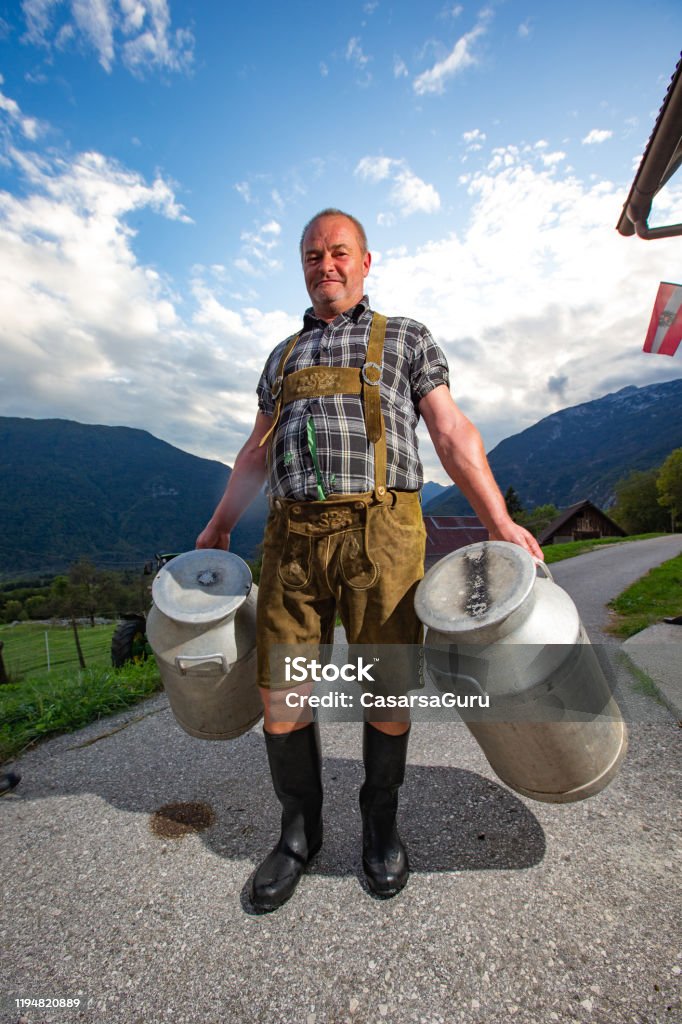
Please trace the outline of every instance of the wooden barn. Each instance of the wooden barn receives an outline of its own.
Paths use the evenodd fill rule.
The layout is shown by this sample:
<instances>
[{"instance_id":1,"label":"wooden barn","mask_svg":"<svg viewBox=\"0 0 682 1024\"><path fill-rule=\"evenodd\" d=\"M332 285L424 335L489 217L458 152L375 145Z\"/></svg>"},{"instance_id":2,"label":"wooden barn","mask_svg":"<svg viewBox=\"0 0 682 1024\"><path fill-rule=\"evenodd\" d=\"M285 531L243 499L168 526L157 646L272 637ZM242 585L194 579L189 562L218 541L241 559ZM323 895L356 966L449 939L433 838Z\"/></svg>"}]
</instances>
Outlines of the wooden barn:
<instances>
[{"instance_id":1,"label":"wooden barn","mask_svg":"<svg viewBox=\"0 0 682 1024\"><path fill-rule=\"evenodd\" d=\"M566 509L539 535L538 540L541 546L557 543L564 543L573 541L606 537L619 537L626 536L626 532L600 509L588 500L583 500Z\"/></svg>"},{"instance_id":2,"label":"wooden barn","mask_svg":"<svg viewBox=\"0 0 682 1024\"><path fill-rule=\"evenodd\" d=\"M427 516L423 517L426 530L426 546L425 569L427 570L434 564L447 554L464 546L476 542L488 540L488 532L476 516Z\"/></svg>"}]
</instances>

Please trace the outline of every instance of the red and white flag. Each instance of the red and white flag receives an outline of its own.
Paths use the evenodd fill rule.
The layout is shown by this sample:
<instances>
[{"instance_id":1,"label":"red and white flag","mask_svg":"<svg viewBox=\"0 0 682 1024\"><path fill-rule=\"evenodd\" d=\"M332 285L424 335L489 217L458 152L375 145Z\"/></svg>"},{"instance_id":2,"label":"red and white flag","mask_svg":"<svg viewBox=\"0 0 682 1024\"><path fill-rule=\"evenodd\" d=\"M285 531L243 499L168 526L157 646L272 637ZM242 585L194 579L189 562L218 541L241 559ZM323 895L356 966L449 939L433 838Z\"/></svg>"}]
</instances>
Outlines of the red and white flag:
<instances>
[{"instance_id":1,"label":"red and white flag","mask_svg":"<svg viewBox=\"0 0 682 1024\"><path fill-rule=\"evenodd\" d=\"M659 287L651 319L642 351L658 354L674 355L682 339L682 285L666 282L662 282Z\"/></svg>"}]
</instances>

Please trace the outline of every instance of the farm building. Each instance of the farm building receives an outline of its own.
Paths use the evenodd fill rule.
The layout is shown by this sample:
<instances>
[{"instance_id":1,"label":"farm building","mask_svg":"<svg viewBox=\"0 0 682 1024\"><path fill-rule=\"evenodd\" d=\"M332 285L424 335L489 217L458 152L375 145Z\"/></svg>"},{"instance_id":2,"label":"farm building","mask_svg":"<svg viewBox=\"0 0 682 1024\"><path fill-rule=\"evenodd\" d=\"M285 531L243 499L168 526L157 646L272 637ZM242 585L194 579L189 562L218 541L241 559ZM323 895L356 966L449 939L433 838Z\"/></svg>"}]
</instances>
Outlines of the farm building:
<instances>
[{"instance_id":1,"label":"farm building","mask_svg":"<svg viewBox=\"0 0 682 1024\"><path fill-rule=\"evenodd\" d=\"M425 566L426 570L447 554L466 545L481 541L488 540L488 532L476 516L424 516L424 522L426 530L426 549Z\"/></svg>"},{"instance_id":2,"label":"farm building","mask_svg":"<svg viewBox=\"0 0 682 1024\"><path fill-rule=\"evenodd\" d=\"M538 540L541 546L557 543L564 543L573 541L606 537L617 537L626 536L626 532L600 509L588 500L583 500L566 509L539 535Z\"/></svg>"}]
</instances>

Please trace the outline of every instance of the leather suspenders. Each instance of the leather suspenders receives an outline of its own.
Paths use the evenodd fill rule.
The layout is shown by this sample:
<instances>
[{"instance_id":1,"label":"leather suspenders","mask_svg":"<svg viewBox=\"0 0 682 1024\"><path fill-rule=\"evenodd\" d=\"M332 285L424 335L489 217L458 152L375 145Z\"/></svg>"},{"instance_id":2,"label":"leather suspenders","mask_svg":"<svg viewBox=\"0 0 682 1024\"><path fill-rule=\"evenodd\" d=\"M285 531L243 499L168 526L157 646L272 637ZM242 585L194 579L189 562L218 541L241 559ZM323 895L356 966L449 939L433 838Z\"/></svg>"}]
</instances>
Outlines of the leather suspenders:
<instances>
[{"instance_id":1,"label":"leather suspenders","mask_svg":"<svg viewBox=\"0 0 682 1024\"><path fill-rule=\"evenodd\" d=\"M312 366L284 375L285 366L300 336L295 336L286 347L280 360L272 390L275 405L272 425L260 442L260 447L271 437L277 425L282 407L299 398L309 398L343 394L362 394L365 425L368 439L373 445L375 473L374 484L374 495L379 502L385 500L387 459L386 435L381 407L380 384L384 343L387 319L382 314L373 313L365 363L361 368Z\"/></svg>"}]
</instances>

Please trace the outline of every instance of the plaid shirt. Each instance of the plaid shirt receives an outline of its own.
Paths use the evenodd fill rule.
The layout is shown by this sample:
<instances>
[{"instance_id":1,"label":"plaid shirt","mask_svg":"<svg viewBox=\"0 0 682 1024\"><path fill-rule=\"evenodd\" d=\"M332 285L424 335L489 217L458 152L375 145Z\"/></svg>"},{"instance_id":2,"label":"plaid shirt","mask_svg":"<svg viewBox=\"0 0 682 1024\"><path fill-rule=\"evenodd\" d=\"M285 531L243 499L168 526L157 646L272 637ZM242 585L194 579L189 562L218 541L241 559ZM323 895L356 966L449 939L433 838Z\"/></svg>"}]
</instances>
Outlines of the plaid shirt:
<instances>
[{"instance_id":1,"label":"plaid shirt","mask_svg":"<svg viewBox=\"0 0 682 1024\"><path fill-rule=\"evenodd\" d=\"M369 493L374 487L373 446L367 440L361 395L344 394L315 398L301 398L283 406L271 446L269 465L269 490L274 496L302 500L318 499L316 473L308 442L308 421L312 416L317 440L317 458L323 486L327 494ZM408 318L390 317L386 327L381 383L381 403L387 442L387 487L402 490L418 490L424 481L416 434L419 401L436 386L449 383L447 360L425 326ZM306 311L302 331L285 367L285 374L311 366L362 367L365 361L372 315L366 295L357 306L339 315L329 324L316 318L311 307ZM270 354L256 389L261 413L273 417L275 404L271 391L280 360L289 338L280 343Z\"/></svg>"}]
</instances>

